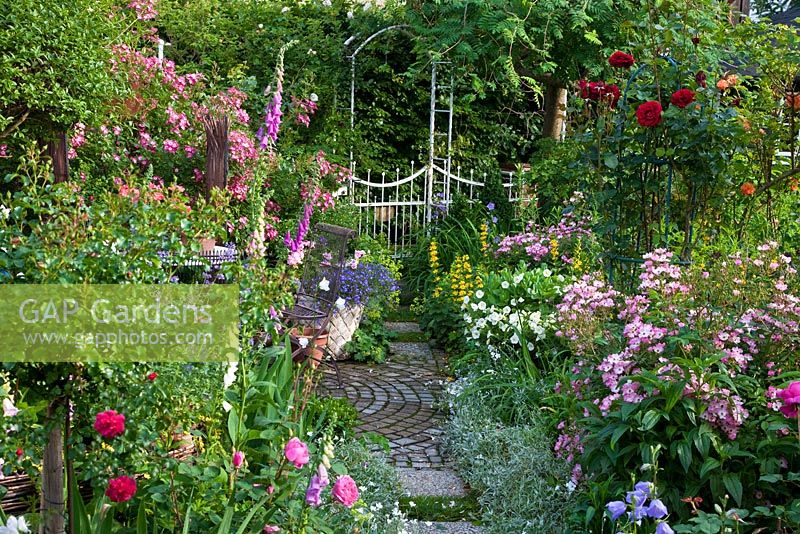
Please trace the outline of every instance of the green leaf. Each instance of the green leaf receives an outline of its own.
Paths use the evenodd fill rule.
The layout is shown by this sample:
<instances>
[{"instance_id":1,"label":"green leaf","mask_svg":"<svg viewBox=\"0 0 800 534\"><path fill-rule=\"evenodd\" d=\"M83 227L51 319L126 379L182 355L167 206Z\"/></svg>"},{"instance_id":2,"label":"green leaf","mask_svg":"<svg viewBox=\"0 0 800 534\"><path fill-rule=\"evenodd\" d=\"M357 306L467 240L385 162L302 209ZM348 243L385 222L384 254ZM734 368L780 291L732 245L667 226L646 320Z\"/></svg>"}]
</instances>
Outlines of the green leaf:
<instances>
[{"instance_id":1,"label":"green leaf","mask_svg":"<svg viewBox=\"0 0 800 534\"><path fill-rule=\"evenodd\" d=\"M234 508L231 506L227 506L218 530L218 534L230 534L231 530L231 526L233 518L234 512Z\"/></svg>"},{"instance_id":2,"label":"green leaf","mask_svg":"<svg viewBox=\"0 0 800 534\"><path fill-rule=\"evenodd\" d=\"M183 527L182 532L182 534L189 534L191 519L192 504L190 503L187 508Z\"/></svg>"},{"instance_id":3,"label":"green leaf","mask_svg":"<svg viewBox=\"0 0 800 534\"><path fill-rule=\"evenodd\" d=\"M142 500L139 506L137 515L136 528L136 534L147 534L147 522L145 504L144 500Z\"/></svg>"},{"instance_id":4,"label":"green leaf","mask_svg":"<svg viewBox=\"0 0 800 534\"><path fill-rule=\"evenodd\" d=\"M612 153L606 153L604 156L604 162L607 167L611 169L615 169L618 167L619 163L618 159L616 155Z\"/></svg>"},{"instance_id":5,"label":"green leaf","mask_svg":"<svg viewBox=\"0 0 800 534\"><path fill-rule=\"evenodd\" d=\"M619 440L625 433L629 428L625 425L619 425L614 431L611 438L610 442L610 446L613 450Z\"/></svg>"},{"instance_id":6,"label":"green leaf","mask_svg":"<svg viewBox=\"0 0 800 534\"><path fill-rule=\"evenodd\" d=\"M690 444L685 442L680 442L677 447L677 454L680 462L683 467L684 471L688 473L688 472L693 460L691 452L691 448Z\"/></svg>"},{"instance_id":7,"label":"green leaf","mask_svg":"<svg viewBox=\"0 0 800 534\"><path fill-rule=\"evenodd\" d=\"M228 420L228 427L229 437L234 446L237 446L239 442L240 428L240 424L241 424L238 412L235 407L230 409Z\"/></svg>"},{"instance_id":8,"label":"green leaf","mask_svg":"<svg viewBox=\"0 0 800 534\"><path fill-rule=\"evenodd\" d=\"M776 474L766 474L761 476L759 480L762 481L770 483L775 483L780 481L783 480L783 475L778 473Z\"/></svg>"},{"instance_id":9,"label":"green leaf","mask_svg":"<svg viewBox=\"0 0 800 534\"><path fill-rule=\"evenodd\" d=\"M741 505L743 490L742 482L736 474L730 473L723 474L723 483L726 489L734 499L738 505Z\"/></svg>"},{"instance_id":10,"label":"green leaf","mask_svg":"<svg viewBox=\"0 0 800 534\"><path fill-rule=\"evenodd\" d=\"M717 459L713 458L707 458L704 462L700 469L699 476L700 474L701 479L707 477L708 473L720 467L721 463Z\"/></svg>"},{"instance_id":11,"label":"green leaf","mask_svg":"<svg viewBox=\"0 0 800 534\"><path fill-rule=\"evenodd\" d=\"M641 430L646 431L650 430L657 424L661 417L660 413L654 410L649 410L651 411L646 412L642 420Z\"/></svg>"}]
</instances>

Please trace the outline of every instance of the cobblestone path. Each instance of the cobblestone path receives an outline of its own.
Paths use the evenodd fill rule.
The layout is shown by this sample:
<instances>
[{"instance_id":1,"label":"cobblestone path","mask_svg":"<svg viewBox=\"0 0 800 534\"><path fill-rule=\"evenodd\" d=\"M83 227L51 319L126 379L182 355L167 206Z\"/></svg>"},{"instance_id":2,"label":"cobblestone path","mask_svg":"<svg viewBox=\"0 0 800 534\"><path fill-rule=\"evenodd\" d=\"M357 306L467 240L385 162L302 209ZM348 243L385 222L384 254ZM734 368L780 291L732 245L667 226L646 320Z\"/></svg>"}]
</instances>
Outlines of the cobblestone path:
<instances>
[{"instance_id":1,"label":"cobblestone path","mask_svg":"<svg viewBox=\"0 0 800 534\"><path fill-rule=\"evenodd\" d=\"M344 388L337 388L335 373L327 369L322 386L332 397L348 397L359 411L361 423L356 429L360 432L375 432L387 438L391 449L390 458L397 467L418 468L442 467L443 461L439 447L442 432L440 428L443 418L435 406L442 378L439 369L441 363L432 352L428 344L423 342L391 342L391 353L387 362L379 365L369 365L352 362L338 362ZM414 323L389 323L389 327L398 332L419 332L419 327Z\"/></svg>"},{"instance_id":2,"label":"cobblestone path","mask_svg":"<svg viewBox=\"0 0 800 534\"><path fill-rule=\"evenodd\" d=\"M437 410L436 403L444 378L442 353L432 350L427 342L393 342L387 363L377 365L369 365L349 361L339 362L343 388L338 388L334 371L326 367L320 393L338 397L347 397L358 409L361 422L356 430L362 433L371 431L387 438L390 448L390 460L396 467L405 492L409 499L420 497L458 498L465 495L464 483L452 469L447 466L440 449L443 432L441 428L445 416ZM480 534L484 530L467 522L435 522L421 520L412 522L409 527L412 534ZM420 333L418 324L410 322L385 323L390 330L400 333Z\"/></svg>"}]
</instances>

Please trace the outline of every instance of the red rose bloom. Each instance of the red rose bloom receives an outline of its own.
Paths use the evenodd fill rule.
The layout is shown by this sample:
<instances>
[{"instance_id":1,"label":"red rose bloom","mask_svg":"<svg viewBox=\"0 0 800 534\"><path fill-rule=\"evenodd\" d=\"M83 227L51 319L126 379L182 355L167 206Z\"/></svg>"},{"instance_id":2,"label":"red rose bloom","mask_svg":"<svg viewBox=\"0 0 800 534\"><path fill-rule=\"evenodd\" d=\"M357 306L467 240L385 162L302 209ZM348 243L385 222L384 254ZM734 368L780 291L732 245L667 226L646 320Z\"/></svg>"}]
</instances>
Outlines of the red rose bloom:
<instances>
[{"instance_id":1,"label":"red rose bloom","mask_svg":"<svg viewBox=\"0 0 800 534\"><path fill-rule=\"evenodd\" d=\"M634 57L631 55L620 51L616 51L609 57L608 61L611 66L617 68L630 68L635 62Z\"/></svg>"},{"instance_id":2,"label":"red rose bloom","mask_svg":"<svg viewBox=\"0 0 800 534\"><path fill-rule=\"evenodd\" d=\"M580 91L581 97L581 98L586 99L590 98L589 97L589 86L588 82L584 79L580 79L578 83Z\"/></svg>"},{"instance_id":3,"label":"red rose bloom","mask_svg":"<svg viewBox=\"0 0 800 534\"><path fill-rule=\"evenodd\" d=\"M111 439L124 433L125 429L125 416L116 412L115 410L108 410L108 411L97 413L94 425L95 430L104 438Z\"/></svg>"},{"instance_id":4,"label":"red rose bloom","mask_svg":"<svg viewBox=\"0 0 800 534\"><path fill-rule=\"evenodd\" d=\"M707 76L704 71L698 71L695 76L696 83L700 86L704 88L708 87L707 86Z\"/></svg>"},{"instance_id":5,"label":"red rose bloom","mask_svg":"<svg viewBox=\"0 0 800 534\"><path fill-rule=\"evenodd\" d=\"M111 479L106 490L105 494L112 502L125 502L131 499L136 492L136 481L132 478L124 475L117 478Z\"/></svg>"},{"instance_id":6,"label":"red rose bloom","mask_svg":"<svg viewBox=\"0 0 800 534\"><path fill-rule=\"evenodd\" d=\"M656 101L647 101L639 106L636 111L637 120L640 125L644 127L654 127L661 123L662 115L662 107L660 103Z\"/></svg>"},{"instance_id":7,"label":"red rose bloom","mask_svg":"<svg viewBox=\"0 0 800 534\"><path fill-rule=\"evenodd\" d=\"M615 108L617 103L620 98L620 91L619 87L615 84L606 84L603 91L603 97L610 102L610 107Z\"/></svg>"},{"instance_id":8,"label":"red rose bloom","mask_svg":"<svg viewBox=\"0 0 800 534\"><path fill-rule=\"evenodd\" d=\"M746 182L741 186L740 190L742 194L746 196L750 196L754 194L756 189L754 184L751 182Z\"/></svg>"},{"instance_id":9,"label":"red rose bloom","mask_svg":"<svg viewBox=\"0 0 800 534\"><path fill-rule=\"evenodd\" d=\"M152 382L153 381L157 378L158 374L156 372L152 372L147 375L147 379Z\"/></svg>"},{"instance_id":10,"label":"red rose bloom","mask_svg":"<svg viewBox=\"0 0 800 534\"><path fill-rule=\"evenodd\" d=\"M695 92L689 89L684 88L675 92L671 95L670 102L674 105L682 109L686 107L695 100Z\"/></svg>"},{"instance_id":11,"label":"red rose bloom","mask_svg":"<svg viewBox=\"0 0 800 534\"><path fill-rule=\"evenodd\" d=\"M22 457L24 453L24 452L22 448L18 448L16 451L17 458L18 457Z\"/></svg>"}]
</instances>

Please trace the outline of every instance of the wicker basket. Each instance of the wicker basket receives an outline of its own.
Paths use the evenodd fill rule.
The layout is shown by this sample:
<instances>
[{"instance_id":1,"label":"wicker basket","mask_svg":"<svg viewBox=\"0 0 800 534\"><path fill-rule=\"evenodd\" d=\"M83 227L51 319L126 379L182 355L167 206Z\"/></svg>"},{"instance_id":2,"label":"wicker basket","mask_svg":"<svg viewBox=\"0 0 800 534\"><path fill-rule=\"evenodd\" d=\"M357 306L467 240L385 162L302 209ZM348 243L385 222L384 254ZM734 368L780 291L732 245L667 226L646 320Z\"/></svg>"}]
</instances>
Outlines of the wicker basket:
<instances>
[{"instance_id":1,"label":"wicker basket","mask_svg":"<svg viewBox=\"0 0 800 534\"><path fill-rule=\"evenodd\" d=\"M329 327L328 349L333 355L336 360L343 360L348 358L347 354L343 351L344 347L352 338L359 325L364 310L363 305L354 305L348 304L344 308L336 309L331 319Z\"/></svg>"}]
</instances>

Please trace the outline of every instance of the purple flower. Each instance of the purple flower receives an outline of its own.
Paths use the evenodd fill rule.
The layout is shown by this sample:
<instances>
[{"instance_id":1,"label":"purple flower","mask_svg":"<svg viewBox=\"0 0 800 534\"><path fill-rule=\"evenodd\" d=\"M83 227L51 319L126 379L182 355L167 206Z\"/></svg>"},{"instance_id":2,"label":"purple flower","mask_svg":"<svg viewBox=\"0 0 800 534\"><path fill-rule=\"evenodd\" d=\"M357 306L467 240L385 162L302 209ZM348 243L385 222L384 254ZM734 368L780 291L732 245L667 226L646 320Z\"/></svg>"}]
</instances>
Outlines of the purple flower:
<instances>
[{"instance_id":1,"label":"purple flower","mask_svg":"<svg viewBox=\"0 0 800 534\"><path fill-rule=\"evenodd\" d=\"M383 264L359 262L355 267L348 265L343 270L340 284L339 295L351 304L359 305L366 304L372 299L386 299L399 288L397 281L389 270Z\"/></svg>"},{"instance_id":2,"label":"purple flower","mask_svg":"<svg viewBox=\"0 0 800 534\"><path fill-rule=\"evenodd\" d=\"M635 490L644 494L646 498L650 498L653 485L651 482L637 482L634 487Z\"/></svg>"},{"instance_id":3,"label":"purple flower","mask_svg":"<svg viewBox=\"0 0 800 534\"><path fill-rule=\"evenodd\" d=\"M626 510L627 506L624 502L620 501L612 501L606 504L607 509L611 514L611 519L614 520L618 519Z\"/></svg>"},{"instance_id":4,"label":"purple flower","mask_svg":"<svg viewBox=\"0 0 800 534\"><path fill-rule=\"evenodd\" d=\"M328 481L322 479L317 473L311 477L306 494L306 502L313 507L317 507L322 504L321 495L322 490L328 485Z\"/></svg>"},{"instance_id":5,"label":"purple flower","mask_svg":"<svg viewBox=\"0 0 800 534\"><path fill-rule=\"evenodd\" d=\"M647 510L647 515L652 518L661 518L665 517L668 513L667 509L663 502L659 499L654 499L650 504Z\"/></svg>"},{"instance_id":6,"label":"purple flower","mask_svg":"<svg viewBox=\"0 0 800 534\"><path fill-rule=\"evenodd\" d=\"M489 211L493 211L495 208L496 207L494 202L489 202L487 205L487 210Z\"/></svg>"},{"instance_id":7,"label":"purple flower","mask_svg":"<svg viewBox=\"0 0 800 534\"><path fill-rule=\"evenodd\" d=\"M674 534L674 530L665 522L659 522L656 527L655 534Z\"/></svg>"},{"instance_id":8,"label":"purple flower","mask_svg":"<svg viewBox=\"0 0 800 534\"><path fill-rule=\"evenodd\" d=\"M310 203L305 205L303 215L298 224L297 235L293 238L288 230L285 236L284 241L285 246L289 249L290 253L296 253L302 250L304 239L310 227L310 220L313 213L313 204Z\"/></svg>"},{"instance_id":9,"label":"purple flower","mask_svg":"<svg viewBox=\"0 0 800 534\"><path fill-rule=\"evenodd\" d=\"M282 103L282 85L279 81L272 100L266 109L266 115L264 125L265 130L259 130L262 134L260 141L260 146L262 150L266 150L270 144L277 141L281 121L282 113L281 109Z\"/></svg>"}]
</instances>

